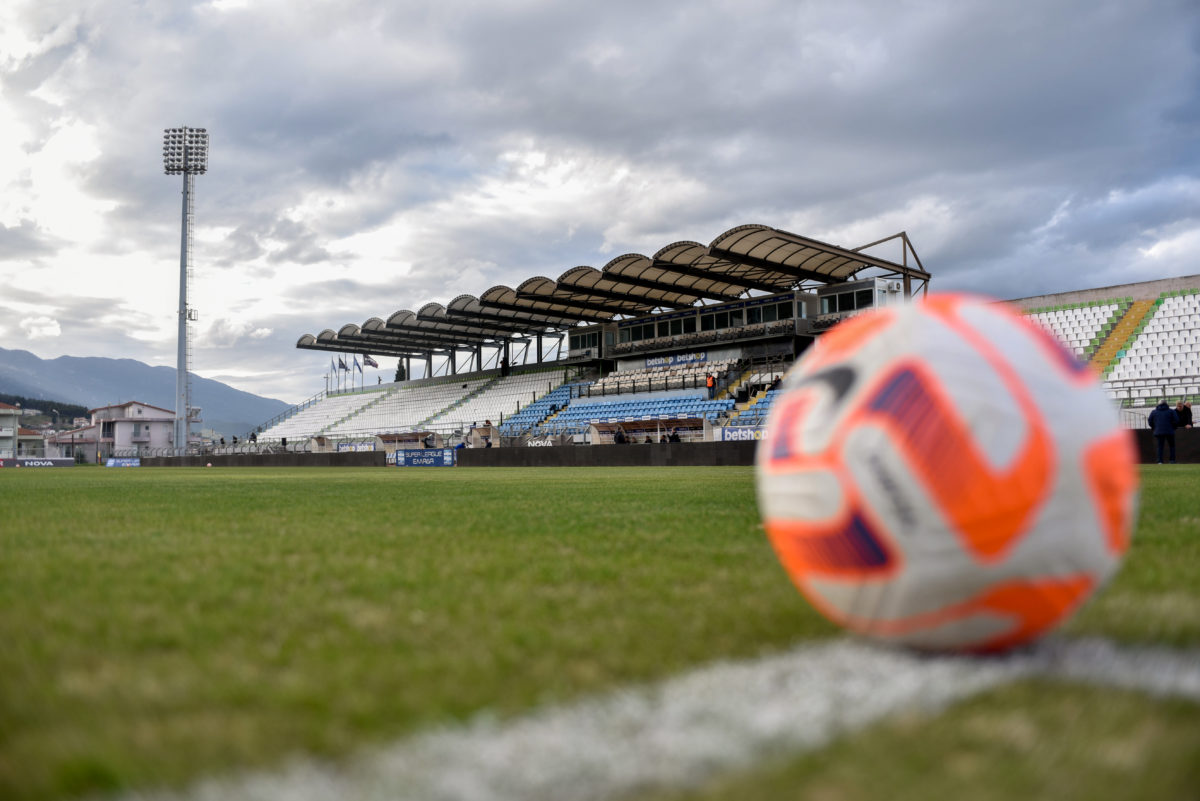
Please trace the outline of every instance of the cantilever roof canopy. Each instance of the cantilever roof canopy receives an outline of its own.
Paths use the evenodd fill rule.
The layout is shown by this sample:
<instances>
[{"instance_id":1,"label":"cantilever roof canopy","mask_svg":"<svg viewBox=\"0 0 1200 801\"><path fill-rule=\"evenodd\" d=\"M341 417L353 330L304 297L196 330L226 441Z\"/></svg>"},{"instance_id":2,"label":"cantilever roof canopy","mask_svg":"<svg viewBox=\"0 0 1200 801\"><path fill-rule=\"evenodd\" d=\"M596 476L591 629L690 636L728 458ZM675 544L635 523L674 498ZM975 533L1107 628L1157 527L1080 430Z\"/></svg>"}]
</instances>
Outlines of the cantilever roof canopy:
<instances>
[{"instance_id":1,"label":"cantilever roof canopy","mask_svg":"<svg viewBox=\"0 0 1200 801\"><path fill-rule=\"evenodd\" d=\"M405 356L474 346L569 328L577 324L605 322L621 317L646 315L658 309L683 309L707 302L728 302L753 292L781 293L811 283L842 283L871 268L927 286L930 278L904 233L851 250L764 225L742 225L722 233L708 246L686 240L669 244L650 257L633 253L616 257L599 270L585 265L568 269L555 280L541 276L530 277L515 289L503 285L492 287L477 297L462 294L445 305L429 302L418 311L400 310L384 320L372 317L361 326L345 324L336 333L328 328L316 337L306 334L297 342L297 348ZM895 238L902 238L906 263L902 264L868 254L861 251ZM910 267L906 261L910 252L919 267Z\"/></svg>"}]
</instances>

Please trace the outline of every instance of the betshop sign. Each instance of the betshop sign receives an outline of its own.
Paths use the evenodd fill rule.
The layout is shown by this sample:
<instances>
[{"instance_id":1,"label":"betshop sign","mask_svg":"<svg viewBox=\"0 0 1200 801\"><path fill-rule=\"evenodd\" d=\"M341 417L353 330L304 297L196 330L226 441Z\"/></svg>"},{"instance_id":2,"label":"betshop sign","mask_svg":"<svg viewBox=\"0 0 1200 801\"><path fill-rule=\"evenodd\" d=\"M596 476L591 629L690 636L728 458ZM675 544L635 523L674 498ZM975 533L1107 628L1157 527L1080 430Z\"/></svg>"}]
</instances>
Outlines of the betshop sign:
<instances>
[{"instance_id":1,"label":"betshop sign","mask_svg":"<svg viewBox=\"0 0 1200 801\"><path fill-rule=\"evenodd\" d=\"M707 352L693 352L695 353L676 354L671 356L655 357L647 357L645 361L646 368L653 368L666 367L689 364L699 364L707 362L708 358Z\"/></svg>"}]
</instances>

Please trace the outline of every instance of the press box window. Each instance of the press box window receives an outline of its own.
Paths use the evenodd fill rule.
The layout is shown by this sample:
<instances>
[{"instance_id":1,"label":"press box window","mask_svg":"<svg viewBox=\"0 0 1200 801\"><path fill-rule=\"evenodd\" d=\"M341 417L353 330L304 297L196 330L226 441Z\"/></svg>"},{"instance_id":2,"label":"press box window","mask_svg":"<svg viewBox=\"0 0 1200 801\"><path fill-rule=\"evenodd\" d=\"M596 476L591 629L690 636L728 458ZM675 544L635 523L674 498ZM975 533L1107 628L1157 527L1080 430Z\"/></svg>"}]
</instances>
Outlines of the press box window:
<instances>
[{"instance_id":1,"label":"press box window","mask_svg":"<svg viewBox=\"0 0 1200 801\"><path fill-rule=\"evenodd\" d=\"M571 335L569 342L569 346L570 350L579 350L583 349L596 348L599 342L599 332L590 332L590 333Z\"/></svg>"},{"instance_id":2,"label":"press box window","mask_svg":"<svg viewBox=\"0 0 1200 801\"><path fill-rule=\"evenodd\" d=\"M701 331L711 331L716 329L715 321L715 316L711 314L701 316Z\"/></svg>"}]
</instances>

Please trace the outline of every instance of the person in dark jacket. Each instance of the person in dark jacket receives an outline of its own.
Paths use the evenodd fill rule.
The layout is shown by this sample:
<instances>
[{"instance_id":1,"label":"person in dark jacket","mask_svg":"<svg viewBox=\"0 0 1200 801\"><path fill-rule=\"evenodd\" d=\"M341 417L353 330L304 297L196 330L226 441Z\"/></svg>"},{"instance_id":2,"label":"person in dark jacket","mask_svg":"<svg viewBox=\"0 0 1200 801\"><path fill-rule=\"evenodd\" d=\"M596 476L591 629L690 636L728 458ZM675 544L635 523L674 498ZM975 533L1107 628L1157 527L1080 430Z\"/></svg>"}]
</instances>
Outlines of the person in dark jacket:
<instances>
[{"instance_id":1,"label":"person in dark jacket","mask_svg":"<svg viewBox=\"0 0 1200 801\"><path fill-rule=\"evenodd\" d=\"M1180 421L1176 412L1164 400L1148 415L1148 425L1152 428L1157 444L1157 464L1163 464L1164 443L1169 446L1170 463L1175 463L1176 459L1174 431Z\"/></svg>"},{"instance_id":2,"label":"person in dark jacket","mask_svg":"<svg viewBox=\"0 0 1200 801\"><path fill-rule=\"evenodd\" d=\"M1190 405L1181 400L1176 405L1175 409L1178 419L1177 427L1182 428L1192 428L1193 422L1192 411Z\"/></svg>"}]
</instances>

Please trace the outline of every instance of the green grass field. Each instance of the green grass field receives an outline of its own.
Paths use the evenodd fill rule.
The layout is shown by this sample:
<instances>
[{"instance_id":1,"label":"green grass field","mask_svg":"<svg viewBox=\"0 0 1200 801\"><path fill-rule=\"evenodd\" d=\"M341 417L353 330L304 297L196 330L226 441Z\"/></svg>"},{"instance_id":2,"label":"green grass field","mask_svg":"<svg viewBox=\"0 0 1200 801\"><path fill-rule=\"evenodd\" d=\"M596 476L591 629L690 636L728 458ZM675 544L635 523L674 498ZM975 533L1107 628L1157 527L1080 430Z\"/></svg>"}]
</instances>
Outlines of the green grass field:
<instances>
[{"instance_id":1,"label":"green grass field","mask_svg":"<svg viewBox=\"0 0 1200 801\"><path fill-rule=\"evenodd\" d=\"M786 580L758 525L751 468L518 470L376 469L82 469L4 471L0 479L0 798L65 798L96 792L173 786L246 768L275 766L298 754L338 760L371 745L487 712L502 718L625 685L659 680L716 659L754 657L839 633L810 610ZM788 798L807 781L827 798L904 797L847 780L868 757L876 773L903 784L924 770L930 747L916 745L915 730L938 750L967 741L991 708L1017 718L1030 743L1050 736L1076 738L1078 758L1062 760L1065 780L1102 762L1108 736L1137 729L1139 754L1128 770L1154 769L1156 791L1200 790L1200 706L1124 693L1115 708L1108 690L1029 683L994 691L935 719L890 721L814 755L718 783L697 797ZM1141 522L1125 567L1100 598L1069 624L1068 633L1177 648L1200 647L1200 467L1145 467ZM1011 772L1014 792L1040 780L1018 746L982 736L966 762L937 787L971 797L972 777ZM1127 798L1117 782L1097 781L1084 797Z\"/></svg>"}]
</instances>

